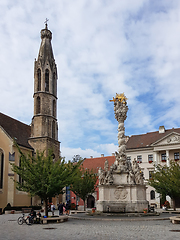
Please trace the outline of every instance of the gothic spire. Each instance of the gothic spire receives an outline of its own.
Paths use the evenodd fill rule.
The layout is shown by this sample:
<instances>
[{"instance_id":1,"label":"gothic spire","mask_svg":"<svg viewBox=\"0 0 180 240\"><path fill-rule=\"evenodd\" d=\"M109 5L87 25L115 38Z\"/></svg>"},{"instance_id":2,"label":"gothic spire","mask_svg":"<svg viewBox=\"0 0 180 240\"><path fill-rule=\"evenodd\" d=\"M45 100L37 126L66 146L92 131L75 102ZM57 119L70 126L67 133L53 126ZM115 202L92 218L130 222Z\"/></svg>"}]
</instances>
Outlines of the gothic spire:
<instances>
[{"instance_id":1,"label":"gothic spire","mask_svg":"<svg viewBox=\"0 0 180 240\"><path fill-rule=\"evenodd\" d=\"M37 62L40 63L42 70L45 66L46 63L46 65L49 64L52 71L53 67L53 66L55 62L53 52L51 43L52 37L52 32L48 29L47 20L46 18L45 24L45 28L41 30L41 45L39 51Z\"/></svg>"}]
</instances>

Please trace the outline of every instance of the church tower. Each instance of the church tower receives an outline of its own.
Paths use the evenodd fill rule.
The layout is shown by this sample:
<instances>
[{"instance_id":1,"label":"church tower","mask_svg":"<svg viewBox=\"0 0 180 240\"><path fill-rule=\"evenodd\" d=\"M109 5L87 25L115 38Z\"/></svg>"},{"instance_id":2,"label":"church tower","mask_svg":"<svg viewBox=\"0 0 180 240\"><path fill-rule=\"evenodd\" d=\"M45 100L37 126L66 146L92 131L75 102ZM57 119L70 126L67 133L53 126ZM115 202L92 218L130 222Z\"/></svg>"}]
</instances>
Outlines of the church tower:
<instances>
[{"instance_id":1,"label":"church tower","mask_svg":"<svg viewBox=\"0 0 180 240\"><path fill-rule=\"evenodd\" d=\"M33 94L34 102L34 115L32 119L31 128L31 137L29 140L29 144L33 147L35 151L44 151L46 156L49 149L52 149L55 159L58 159L60 155L60 143L58 140L58 134L57 111L57 69L54 57L51 42L52 34L48 27L46 22L45 27L46 28L41 30L41 43L39 51L38 60L35 59L34 70L34 96Z\"/></svg>"}]
</instances>

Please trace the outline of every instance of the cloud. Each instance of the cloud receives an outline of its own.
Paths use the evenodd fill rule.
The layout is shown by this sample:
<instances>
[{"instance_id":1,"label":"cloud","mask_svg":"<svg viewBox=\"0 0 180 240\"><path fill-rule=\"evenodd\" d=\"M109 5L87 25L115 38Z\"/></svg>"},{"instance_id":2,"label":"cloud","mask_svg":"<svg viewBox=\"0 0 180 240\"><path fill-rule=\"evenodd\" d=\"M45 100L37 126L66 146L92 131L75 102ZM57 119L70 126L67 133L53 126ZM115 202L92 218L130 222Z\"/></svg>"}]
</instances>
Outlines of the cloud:
<instances>
[{"instance_id":1,"label":"cloud","mask_svg":"<svg viewBox=\"0 0 180 240\"><path fill-rule=\"evenodd\" d=\"M113 104L108 101L117 93L124 92L128 99L128 117L125 123L126 129L126 134L131 135L157 130L160 125L179 126L179 108L180 100L179 96L180 56L179 46L180 38L180 3L176 1L161 1L131 0L127 1L109 0L90 1L84 0L67 1L63 0L19 1L2 0L0 4L0 12L1 16L0 29L1 44L0 49L1 54L0 63L1 78L0 111L30 125L33 114L33 70L34 58L37 58L40 45L40 31L44 26L45 17L49 19L48 25L53 34L52 44L58 69L58 108L59 140L62 144L62 153L69 158L76 154L81 154L85 157L90 156L100 156L101 153L108 154L116 150L117 142L117 122L114 118Z\"/></svg>"}]
</instances>

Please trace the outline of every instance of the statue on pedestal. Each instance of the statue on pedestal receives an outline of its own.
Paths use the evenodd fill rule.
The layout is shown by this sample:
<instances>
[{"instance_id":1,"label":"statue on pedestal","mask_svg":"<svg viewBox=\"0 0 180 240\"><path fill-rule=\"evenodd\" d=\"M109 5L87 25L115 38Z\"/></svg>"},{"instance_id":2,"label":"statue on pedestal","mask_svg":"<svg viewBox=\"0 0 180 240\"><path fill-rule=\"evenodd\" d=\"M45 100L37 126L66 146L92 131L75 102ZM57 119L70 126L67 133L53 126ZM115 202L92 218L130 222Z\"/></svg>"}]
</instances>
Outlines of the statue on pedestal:
<instances>
[{"instance_id":1,"label":"statue on pedestal","mask_svg":"<svg viewBox=\"0 0 180 240\"><path fill-rule=\"evenodd\" d=\"M148 203L146 199L146 187L144 181L143 173L140 168L139 165L135 159L132 163L127 160L126 149L126 142L124 122L126 120L128 108L127 103L127 99L124 94L116 94L116 97L110 100L114 102L114 109L115 117L118 122L118 150L115 154L115 161L110 168L107 158L104 164L104 169L99 168L98 172L99 178L99 199L97 202L97 210L104 212L143 212L143 209L148 207Z\"/></svg>"}]
</instances>

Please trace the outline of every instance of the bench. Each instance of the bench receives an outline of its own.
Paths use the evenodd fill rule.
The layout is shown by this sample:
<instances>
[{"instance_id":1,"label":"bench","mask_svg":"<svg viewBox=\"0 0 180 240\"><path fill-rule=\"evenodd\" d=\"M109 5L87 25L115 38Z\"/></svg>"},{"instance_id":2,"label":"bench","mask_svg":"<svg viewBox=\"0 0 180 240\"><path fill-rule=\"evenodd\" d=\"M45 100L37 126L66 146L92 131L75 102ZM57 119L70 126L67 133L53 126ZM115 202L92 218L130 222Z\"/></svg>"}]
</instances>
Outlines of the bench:
<instances>
[{"instance_id":1,"label":"bench","mask_svg":"<svg viewBox=\"0 0 180 240\"><path fill-rule=\"evenodd\" d=\"M72 210L71 209L70 214L72 214L85 213L85 211Z\"/></svg>"},{"instance_id":2,"label":"bench","mask_svg":"<svg viewBox=\"0 0 180 240\"><path fill-rule=\"evenodd\" d=\"M172 216L174 217L170 217L170 219L173 224L176 224L180 223L180 217L176 216Z\"/></svg>"},{"instance_id":3,"label":"bench","mask_svg":"<svg viewBox=\"0 0 180 240\"><path fill-rule=\"evenodd\" d=\"M31 208L22 208L22 213L30 213L31 212Z\"/></svg>"},{"instance_id":4,"label":"bench","mask_svg":"<svg viewBox=\"0 0 180 240\"><path fill-rule=\"evenodd\" d=\"M47 218L41 217L41 222L44 224L46 224L51 221L55 221L55 222L59 223L63 222L68 221L68 216L66 215L62 216L56 217L51 217Z\"/></svg>"}]
</instances>

